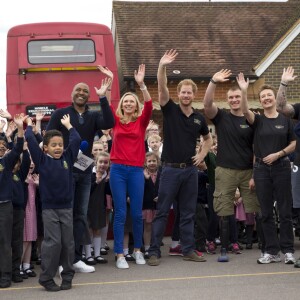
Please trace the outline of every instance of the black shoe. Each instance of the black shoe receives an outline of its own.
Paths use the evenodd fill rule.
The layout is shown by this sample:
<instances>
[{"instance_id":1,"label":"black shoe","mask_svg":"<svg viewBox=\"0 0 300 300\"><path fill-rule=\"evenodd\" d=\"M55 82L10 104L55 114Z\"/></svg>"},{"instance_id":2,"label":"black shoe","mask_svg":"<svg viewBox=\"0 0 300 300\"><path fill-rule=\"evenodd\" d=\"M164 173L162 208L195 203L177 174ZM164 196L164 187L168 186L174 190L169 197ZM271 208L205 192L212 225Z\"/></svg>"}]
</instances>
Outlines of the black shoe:
<instances>
[{"instance_id":1,"label":"black shoe","mask_svg":"<svg viewBox=\"0 0 300 300\"><path fill-rule=\"evenodd\" d=\"M103 255L107 255L108 253L108 251L104 248L106 247L102 247L100 250L100 254Z\"/></svg>"},{"instance_id":2,"label":"black shoe","mask_svg":"<svg viewBox=\"0 0 300 300\"><path fill-rule=\"evenodd\" d=\"M36 265L41 265L41 258L39 257L36 261Z\"/></svg>"},{"instance_id":3,"label":"black shoe","mask_svg":"<svg viewBox=\"0 0 300 300\"><path fill-rule=\"evenodd\" d=\"M0 279L0 288L7 288L11 286L11 281L6 279Z\"/></svg>"},{"instance_id":4,"label":"black shoe","mask_svg":"<svg viewBox=\"0 0 300 300\"><path fill-rule=\"evenodd\" d=\"M62 281L60 288L62 290L68 290L72 288L72 283L71 281L63 280Z\"/></svg>"},{"instance_id":5,"label":"black shoe","mask_svg":"<svg viewBox=\"0 0 300 300\"><path fill-rule=\"evenodd\" d=\"M28 279L29 276L22 270L20 270L20 276L24 279Z\"/></svg>"},{"instance_id":6,"label":"black shoe","mask_svg":"<svg viewBox=\"0 0 300 300\"><path fill-rule=\"evenodd\" d=\"M23 270L24 274L25 274L29 277L36 277L37 276L35 272L29 268L30 269L25 269Z\"/></svg>"},{"instance_id":7,"label":"black shoe","mask_svg":"<svg viewBox=\"0 0 300 300\"><path fill-rule=\"evenodd\" d=\"M61 287L56 284L53 279L50 279L50 280L43 282L42 283L39 279L39 284L44 287L47 291L53 292L60 291L61 289Z\"/></svg>"},{"instance_id":8,"label":"black shoe","mask_svg":"<svg viewBox=\"0 0 300 300\"><path fill-rule=\"evenodd\" d=\"M21 272L16 272L12 274L12 280L14 283L18 283L23 282L23 279L20 273Z\"/></svg>"},{"instance_id":9,"label":"black shoe","mask_svg":"<svg viewBox=\"0 0 300 300\"><path fill-rule=\"evenodd\" d=\"M127 261L135 261L135 260L132 256L131 254L129 254L125 255L126 262Z\"/></svg>"},{"instance_id":10,"label":"black shoe","mask_svg":"<svg viewBox=\"0 0 300 300\"><path fill-rule=\"evenodd\" d=\"M88 265L91 266L96 265L97 262L96 261L92 256L88 257L83 261Z\"/></svg>"},{"instance_id":11,"label":"black shoe","mask_svg":"<svg viewBox=\"0 0 300 300\"><path fill-rule=\"evenodd\" d=\"M248 249L252 249L252 247L253 249L252 244L246 244L246 247L244 248Z\"/></svg>"},{"instance_id":12,"label":"black shoe","mask_svg":"<svg viewBox=\"0 0 300 300\"><path fill-rule=\"evenodd\" d=\"M104 258L100 256L99 256L95 257L95 259L96 263L103 264L105 264L109 262Z\"/></svg>"}]
</instances>

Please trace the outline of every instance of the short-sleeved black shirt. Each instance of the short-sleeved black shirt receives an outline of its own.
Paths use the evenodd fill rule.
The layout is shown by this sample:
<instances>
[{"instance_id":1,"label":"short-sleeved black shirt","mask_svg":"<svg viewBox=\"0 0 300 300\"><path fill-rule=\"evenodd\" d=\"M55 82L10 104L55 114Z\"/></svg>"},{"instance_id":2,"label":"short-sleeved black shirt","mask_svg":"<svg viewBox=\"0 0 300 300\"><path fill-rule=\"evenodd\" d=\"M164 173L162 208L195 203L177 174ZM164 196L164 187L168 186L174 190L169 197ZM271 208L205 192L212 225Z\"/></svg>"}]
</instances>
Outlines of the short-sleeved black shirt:
<instances>
[{"instance_id":1,"label":"short-sleeved black shirt","mask_svg":"<svg viewBox=\"0 0 300 300\"><path fill-rule=\"evenodd\" d=\"M162 107L163 119L163 124L164 144L161 159L163 162L176 163L187 163L192 162L192 158L195 154L196 144L197 140L200 136L209 134L209 130L203 115L194 111L189 117L183 114L178 104L176 104L170 99L166 105Z\"/></svg>"},{"instance_id":2,"label":"short-sleeved black shirt","mask_svg":"<svg viewBox=\"0 0 300 300\"><path fill-rule=\"evenodd\" d=\"M300 138L298 137L296 137L296 142L295 157L294 164L297 164L295 165L300 166ZM298 103L293 105L295 112L294 119L300 121L300 103Z\"/></svg>"},{"instance_id":3,"label":"short-sleeved black shirt","mask_svg":"<svg viewBox=\"0 0 300 300\"><path fill-rule=\"evenodd\" d=\"M245 170L253 168L253 138L254 132L247 123L245 116L236 116L231 113L224 110L218 109L217 115L212 119L213 124L216 126L216 130L218 142L218 149L216 161L216 165L224 168L228 168L240 170Z\"/></svg>"},{"instance_id":4,"label":"short-sleeved black shirt","mask_svg":"<svg viewBox=\"0 0 300 300\"><path fill-rule=\"evenodd\" d=\"M268 118L263 115L255 115L255 119L253 124L251 126L254 130L254 153L257 158L263 158L267 156L272 153L278 152L285 148L289 145L291 141L295 140L295 134L294 134L292 121L290 119L279 113L278 117L274 118Z\"/></svg>"}]
</instances>

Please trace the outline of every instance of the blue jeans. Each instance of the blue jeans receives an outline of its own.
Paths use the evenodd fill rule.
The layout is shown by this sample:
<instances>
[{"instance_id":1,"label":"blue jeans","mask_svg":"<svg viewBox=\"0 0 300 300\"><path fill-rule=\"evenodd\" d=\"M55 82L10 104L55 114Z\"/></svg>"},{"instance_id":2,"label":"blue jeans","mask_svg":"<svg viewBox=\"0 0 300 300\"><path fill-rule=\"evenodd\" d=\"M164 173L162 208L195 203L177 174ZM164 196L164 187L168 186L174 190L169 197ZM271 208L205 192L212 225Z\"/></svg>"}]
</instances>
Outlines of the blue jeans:
<instances>
[{"instance_id":1,"label":"blue jeans","mask_svg":"<svg viewBox=\"0 0 300 300\"><path fill-rule=\"evenodd\" d=\"M262 227L265 239L265 252L269 254L276 255L280 250L284 253L294 253L294 240L292 220L292 206L291 183L291 170L290 161L284 158L283 159L276 161L271 165L266 165L261 161L257 161L254 165L254 178L257 196L261 206L262 222ZM279 214L280 224L280 241L278 238L274 218L274 201L276 201Z\"/></svg>"},{"instance_id":2,"label":"blue jeans","mask_svg":"<svg viewBox=\"0 0 300 300\"><path fill-rule=\"evenodd\" d=\"M82 259L82 245L90 244L90 237L88 225L87 220L87 213L89 201L91 185L91 174L85 174L73 173L73 202L74 200L73 207L73 225L75 248L75 258L74 263L75 263Z\"/></svg>"},{"instance_id":3,"label":"blue jeans","mask_svg":"<svg viewBox=\"0 0 300 300\"><path fill-rule=\"evenodd\" d=\"M130 210L132 221L134 244L134 248L141 248L142 244L143 227L142 210L144 187L144 176L142 167L129 166L120 164L112 164L110 172L110 185L112 193L115 213L113 230L114 236L114 252L117 254L123 254L124 226L126 218L126 205L127 197L130 197Z\"/></svg>"}]
</instances>

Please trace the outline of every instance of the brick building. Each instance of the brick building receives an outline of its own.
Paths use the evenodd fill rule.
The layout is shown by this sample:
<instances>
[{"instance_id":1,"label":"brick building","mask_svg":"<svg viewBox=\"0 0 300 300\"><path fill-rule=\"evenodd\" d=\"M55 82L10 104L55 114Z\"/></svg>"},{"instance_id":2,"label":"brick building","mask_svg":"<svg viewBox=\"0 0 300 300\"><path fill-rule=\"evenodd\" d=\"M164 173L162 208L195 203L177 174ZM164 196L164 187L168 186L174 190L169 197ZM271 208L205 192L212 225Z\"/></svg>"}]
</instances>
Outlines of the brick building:
<instances>
[{"instance_id":1,"label":"brick building","mask_svg":"<svg viewBox=\"0 0 300 300\"><path fill-rule=\"evenodd\" d=\"M176 85L184 78L192 78L198 85L197 99L193 105L195 109L203 110L202 100L209 80L214 73L224 68L231 69L234 77L228 83L218 85L215 97L219 107L227 108L226 93L230 85L235 84L235 76L241 71L250 78L249 99L251 108L260 109L257 93L257 88L264 83L279 85L283 68L292 65L299 76L300 72L300 0L290 0L286 2L240 2L236 3L212 2L135 2L113 1L113 17L112 30L114 35L121 87L123 91L136 89L133 73L140 63L146 63L146 83L154 102L153 119L160 124L162 118L158 103L156 73L159 60L165 51L172 48L178 50L179 55L174 63L168 67L169 88L172 99L177 100ZM300 102L300 79L297 79L288 89L288 98L291 103ZM138 88L136 92L140 94Z\"/></svg>"}]
</instances>

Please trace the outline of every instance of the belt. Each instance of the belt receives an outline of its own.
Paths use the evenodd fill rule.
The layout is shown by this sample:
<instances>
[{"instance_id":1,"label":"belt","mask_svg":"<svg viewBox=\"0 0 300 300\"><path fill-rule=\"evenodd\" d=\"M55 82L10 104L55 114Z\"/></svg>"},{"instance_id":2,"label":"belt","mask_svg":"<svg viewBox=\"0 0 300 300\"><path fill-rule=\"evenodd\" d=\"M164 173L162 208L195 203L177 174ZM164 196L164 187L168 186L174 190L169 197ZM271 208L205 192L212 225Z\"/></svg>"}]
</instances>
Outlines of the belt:
<instances>
[{"instance_id":1,"label":"belt","mask_svg":"<svg viewBox=\"0 0 300 300\"><path fill-rule=\"evenodd\" d=\"M192 162L186 163L171 163L163 162L163 164L161 165L170 167L174 168L178 168L182 169L193 166L193 163Z\"/></svg>"}]
</instances>

